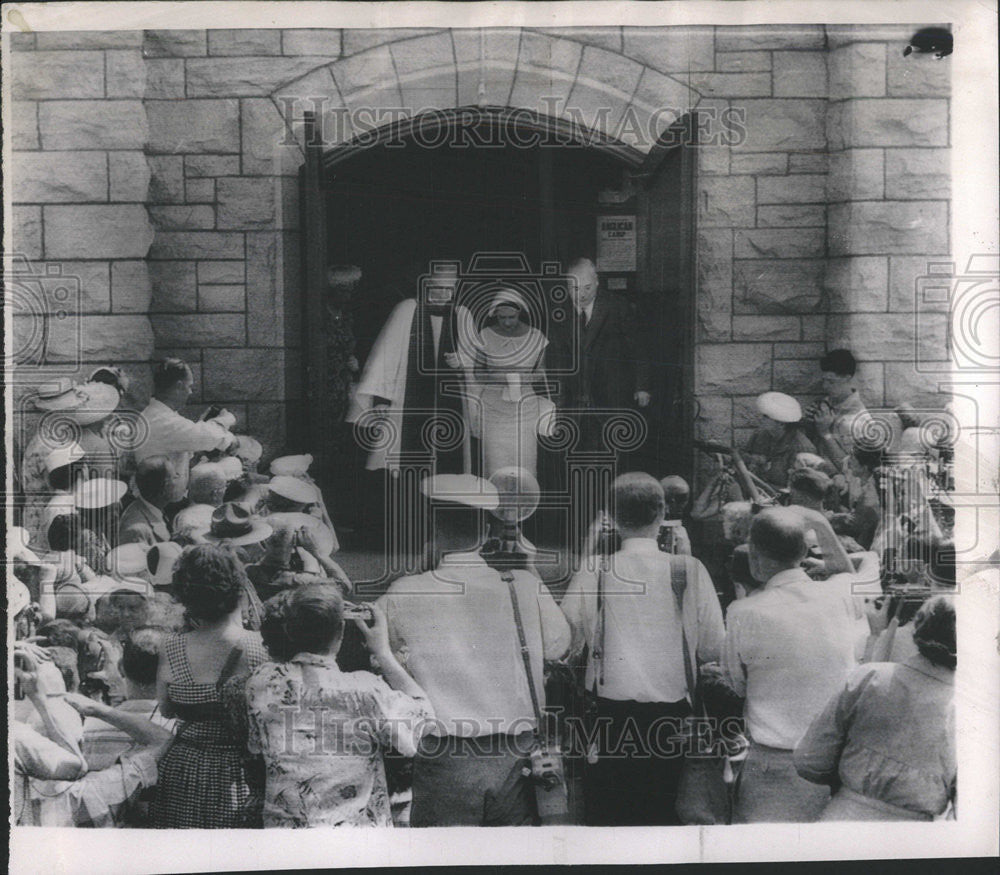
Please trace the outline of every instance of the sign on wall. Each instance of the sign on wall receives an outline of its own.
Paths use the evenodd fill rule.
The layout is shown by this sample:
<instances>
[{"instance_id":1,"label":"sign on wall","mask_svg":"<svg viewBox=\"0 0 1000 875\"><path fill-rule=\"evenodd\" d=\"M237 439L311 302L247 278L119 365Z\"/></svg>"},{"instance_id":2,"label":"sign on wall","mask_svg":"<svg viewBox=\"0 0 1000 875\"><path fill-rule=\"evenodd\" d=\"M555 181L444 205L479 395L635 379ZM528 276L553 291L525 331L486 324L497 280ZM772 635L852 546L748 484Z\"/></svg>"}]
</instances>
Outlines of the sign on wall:
<instances>
[{"instance_id":1,"label":"sign on wall","mask_svg":"<svg viewBox=\"0 0 1000 875\"><path fill-rule=\"evenodd\" d=\"M597 217L597 271L602 272L631 272L636 270L637 254L636 215L605 215Z\"/></svg>"}]
</instances>

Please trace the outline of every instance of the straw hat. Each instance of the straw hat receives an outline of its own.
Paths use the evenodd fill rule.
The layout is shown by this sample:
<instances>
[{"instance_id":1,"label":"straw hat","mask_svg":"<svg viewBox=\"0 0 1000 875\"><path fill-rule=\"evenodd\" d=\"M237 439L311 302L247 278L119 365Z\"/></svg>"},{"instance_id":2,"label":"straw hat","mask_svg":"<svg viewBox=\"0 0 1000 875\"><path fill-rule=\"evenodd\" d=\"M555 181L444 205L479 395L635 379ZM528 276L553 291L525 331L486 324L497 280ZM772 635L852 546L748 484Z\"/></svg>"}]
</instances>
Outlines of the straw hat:
<instances>
[{"instance_id":1,"label":"straw hat","mask_svg":"<svg viewBox=\"0 0 1000 875\"><path fill-rule=\"evenodd\" d=\"M133 577L147 573L147 566L146 555L149 549L148 545L137 543L120 544L107 553L104 560L106 573L118 577Z\"/></svg>"},{"instance_id":2,"label":"straw hat","mask_svg":"<svg viewBox=\"0 0 1000 875\"><path fill-rule=\"evenodd\" d=\"M85 451L75 442L66 445L58 447L52 450L44 459L44 464L46 471L50 473L55 470L78 461L85 457Z\"/></svg>"},{"instance_id":3,"label":"straw hat","mask_svg":"<svg viewBox=\"0 0 1000 875\"><path fill-rule=\"evenodd\" d=\"M174 566L183 552L183 548L175 542L162 542L151 547L146 554L146 569L150 576L154 588L163 588L171 585Z\"/></svg>"},{"instance_id":4,"label":"straw hat","mask_svg":"<svg viewBox=\"0 0 1000 875\"><path fill-rule=\"evenodd\" d=\"M197 539L202 538L211 530L212 516L216 508L207 504L193 504L181 509L175 516L172 525L172 534L179 534L183 533L191 535Z\"/></svg>"},{"instance_id":5,"label":"straw hat","mask_svg":"<svg viewBox=\"0 0 1000 875\"><path fill-rule=\"evenodd\" d=\"M278 458L272 461L270 465L270 474L277 476L300 476L306 474L314 460L312 454L304 454L302 455L291 455Z\"/></svg>"},{"instance_id":6,"label":"straw hat","mask_svg":"<svg viewBox=\"0 0 1000 875\"><path fill-rule=\"evenodd\" d=\"M104 478L96 478L80 483L76 488L74 495L75 506L80 509L91 510L109 507L118 503L127 491L127 487L125 483L119 480Z\"/></svg>"},{"instance_id":7,"label":"straw hat","mask_svg":"<svg viewBox=\"0 0 1000 875\"><path fill-rule=\"evenodd\" d=\"M26 585L11 574L8 574L7 591L8 613L11 618L15 617L32 603L30 593Z\"/></svg>"},{"instance_id":8,"label":"straw hat","mask_svg":"<svg viewBox=\"0 0 1000 875\"><path fill-rule=\"evenodd\" d=\"M108 384L100 382L92 382L76 385L61 380L51 384L47 384L36 391L34 402L36 408L45 411L60 411L80 425L88 425L105 418L117 408L121 397L116 388Z\"/></svg>"},{"instance_id":9,"label":"straw hat","mask_svg":"<svg viewBox=\"0 0 1000 875\"><path fill-rule=\"evenodd\" d=\"M313 504L319 500L318 492L315 486L297 477L281 475L273 477L267 485L269 492L275 495L300 504Z\"/></svg>"},{"instance_id":10,"label":"straw hat","mask_svg":"<svg viewBox=\"0 0 1000 875\"><path fill-rule=\"evenodd\" d=\"M303 527L307 527L316 539L320 553L324 556L333 555L339 548L335 533L319 518L306 513L298 512L275 512L267 515L266 522L274 528L289 528L295 531Z\"/></svg>"},{"instance_id":11,"label":"straw hat","mask_svg":"<svg viewBox=\"0 0 1000 875\"><path fill-rule=\"evenodd\" d=\"M757 397L756 404L758 411L773 420L784 423L792 423L799 422L802 418L801 406L796 399L786 394L778 392L765 392Z\"/></svg>"},{"instance_id":12,"label":"straw hat","mask_svg":"<svg viewBox=\"0 0 1000 875\"><path fill-rule=\"evenodd\" d=\"M235 546L258 543L270 536L273 530L270 525L259 519L243 504L236 502L228 502L213 510L210 532L204 536L208 542L227 542Z\"/></svg>"},{"instance_id":13,"label":"straw hat","mask_svg":"<svg viewBox=\"0 0 1000 875\"><path fill-rule=\"evenodd\" d=\"M455 503L487 510L494 510L499 506L500 500L498 488L488 481L474 475L462 474L440 474L425 479L421 487L422 493L433 501Z\"/></svg>"}]
</instances>

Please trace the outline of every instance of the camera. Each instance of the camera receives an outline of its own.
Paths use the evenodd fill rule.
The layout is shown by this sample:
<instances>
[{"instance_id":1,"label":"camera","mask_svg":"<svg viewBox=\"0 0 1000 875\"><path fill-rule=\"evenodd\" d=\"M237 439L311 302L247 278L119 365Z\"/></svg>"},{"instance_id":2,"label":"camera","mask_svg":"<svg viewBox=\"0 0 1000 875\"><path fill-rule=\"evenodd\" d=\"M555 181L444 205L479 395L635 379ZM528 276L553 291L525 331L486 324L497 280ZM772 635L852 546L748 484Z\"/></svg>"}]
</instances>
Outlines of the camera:
<instances>
[{"instance_id":1,"label":"camera","mask_svg":"<svg viewBox=\"0 0 1000 875\"><path fill-rule=\"evenodd\" d=\"M657 544L661 552L672 554L676 553L677 543L677 530L681 524L680 520L665 520L660 527L657 538Z\"/></svg>"},{"instance_id":2,"label":"camera","mask_svg":"<svg viewBox=\"0 0 1000 875\"><path fill-rule=\"evenodd\" d=\"M343 615L343 620L362 620L366 622L370 621L373 617L371 606L364 604L360 604L345 602L344 606Z\"/></svg>"},{"instance_id":3,"label":"camera","mask_svg":"<svg viewBox=\"0 0 1000 875\"><path fill-rule=\"evenodd\" d=\"M610 518L605 516L601 524L596 547L598 555L603 556L609 556L620 549L621 539L619 534Z\"/></svg>"},{"instance_id":4,"label":"camera","mask_svg":"<svg viewBox=\"0 0 1000 875\"><path fill-rule=\"evenodd\" d=\"M563 773L561 757L558 749L552 749L538 742L532 749L529 756L530 768L525 768L522 773L534 786L539 817L544 822L560 822L569 814L568 793Z\"/></svg>"}]
</instances>

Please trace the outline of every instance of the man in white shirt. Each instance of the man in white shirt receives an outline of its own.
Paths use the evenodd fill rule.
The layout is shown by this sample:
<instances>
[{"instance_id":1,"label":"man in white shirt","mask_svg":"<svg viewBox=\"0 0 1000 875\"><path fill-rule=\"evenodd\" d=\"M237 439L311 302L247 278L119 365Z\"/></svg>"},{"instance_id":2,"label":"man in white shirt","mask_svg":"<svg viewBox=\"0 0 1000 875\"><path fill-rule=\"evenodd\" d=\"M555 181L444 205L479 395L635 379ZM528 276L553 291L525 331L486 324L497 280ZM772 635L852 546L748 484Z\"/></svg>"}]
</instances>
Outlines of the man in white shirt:
<instances>
[{"instance_id":1,"label":"man in white shirt","mask_svg":"<svg viewBox=\"0 0 1000 875\"><path fill-rule=\"evenodd\" d=\"M829 789L800 779L792 762L792 750L831 696L840 689L855 664L855 612L844 588L829 581L812 581L800 566L807 552L807 528L812 523L799 508L768 508L755 516L750 528L749 557L751 575L766 585L752 597L735 602L729 607L722 659L723 678L745 701L744 711L751 744L740 778L734 809L733 822L809 822L816 819L829 799Z\"/></svg>"},{"instance_id":2,"label":"man in white shirt","mask_svg":"<svg viewBox=\"0 0 1000 875\"><path fill-rule=\"evenodd\" d=\"M411 826L519 825L531 822L535 814L532 788L517 777L531 750L536 723L509 585L478 553L484 541L483 519L474 507L489 509L499 504L495 486L470 475L439 475L427 481L425 489L432 498L434 571L397 579L379 602L387 617L391 647L400 662L427 693L437 719L423 739L414 762ZM544 584L527 570L510 571L527 645L535 691L544 709L543 661L561 658L570 646L570 626Z\"/></svg>"},{"instance_id":3,"label":"man in white shirt","mask_svg":"<svg viewBox=\"0 0 1000 875\"><path fill-rule=\"evenodd\" d=\"M191 459L194 453L228 449L237 439L229 431L235 423L235 415L223 409L213 417L202 422L192 422L178 412L185 406L193 391L193 374L185 362L176 358L168 358L157 365L154 371L154 394L148 406L143 410L141 417L145 425L145 435L135 448L134 455L137 464L152 456L167 455L180 477L181 494L186 493Z\"/></svg>"},{"instance_id":4,"label":"man in white shirt","mask_svg":"<svg viewBox=\"0 0 1000 875\"><path fill-rule=\"evenodd\" d=\"M682 761L676 741L683 719L691 713L684 661L683 637L687 638L691 659L699 662L716 661L724 634L722 613L712 581L702 563L692 557L660 552L656 539L666 510L662 486L647 473L630 473L619 476L613 484L612 517L622 540L621 549L609 558L607 571L597 572L582 568L573 578L561 605L573 628L577 651L587 642L590 649L585 685L596 692L597 748L590 751L584 784L587 825L667 825L679 823L674 806ZM673 584L674 575L685 577L680 609Z\"/></svg>"}]
</instances>

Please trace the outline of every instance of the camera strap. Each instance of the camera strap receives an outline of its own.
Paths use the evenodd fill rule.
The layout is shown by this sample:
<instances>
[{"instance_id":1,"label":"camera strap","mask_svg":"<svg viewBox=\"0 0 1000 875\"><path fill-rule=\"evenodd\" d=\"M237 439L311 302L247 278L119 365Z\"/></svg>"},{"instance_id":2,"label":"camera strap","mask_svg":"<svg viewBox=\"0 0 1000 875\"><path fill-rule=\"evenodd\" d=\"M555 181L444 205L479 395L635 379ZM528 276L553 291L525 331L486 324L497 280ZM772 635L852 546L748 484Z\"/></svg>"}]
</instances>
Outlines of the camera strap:
<instances>
[{"instance_id":1,"label":"camera strap","mask_svg":"<svg viewBox=\"0 0 1000 875\"><path fill-rule=\"evenodd\" d=\"M525 634L517 596L514 584L514 574L509 570L503 570L500 577L507 584L512 605L515 622L517 629L520 649L536 723L535 733L538 738L542 736L542 715L531 666L530 655Z\"/></svg>"},{"instance_id":2,"label":"camera strap","mask_svg":"<svg viewBox=\"0 0 1000 875\"><path fill-rule=\"evenodd\" d=\"M686 560L677 561L677 558L671 558L671 585L677 605L678 613L681 623L681 637L686 683L691 702L692 710L695 714L699 713L699 699L690 648L684 623L683 600L687 585Z\"/></svg>"},{"instance_id":3,"label":"camera strap","mask_svg":"<svg viewBox=\"0 0 1000 875\"><path fill-rule=\"evenodd\" d=\"M594 672L592 686L592 693L596 701L599 686L604 685L604 673L605 619L604 596L604 559L598 573L596 599L596 625L593 645L591 649L591 657Z\"/></svg>"}]
</instances>

